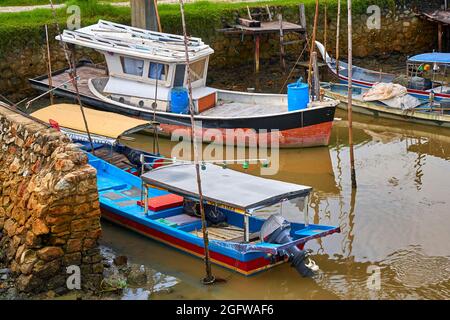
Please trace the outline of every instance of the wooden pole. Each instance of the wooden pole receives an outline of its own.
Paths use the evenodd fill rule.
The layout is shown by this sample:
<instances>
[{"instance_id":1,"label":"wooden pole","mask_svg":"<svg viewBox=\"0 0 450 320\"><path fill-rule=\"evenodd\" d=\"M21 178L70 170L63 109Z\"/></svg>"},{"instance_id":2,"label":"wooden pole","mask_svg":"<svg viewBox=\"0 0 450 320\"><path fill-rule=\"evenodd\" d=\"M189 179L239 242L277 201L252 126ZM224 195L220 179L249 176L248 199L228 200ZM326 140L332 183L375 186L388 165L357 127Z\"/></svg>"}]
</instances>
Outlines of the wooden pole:
<instances>
[{"instance_id":1,"label":"wooden pole","mask_svg":"<svg viewBox=\"0 0 450 320\"><path fill-rule=\"evenodd\" d=\"M324 44L325 52L327 52L327 35L328 29L327 12L327 1L325 0L324 15Z\"/></svg>"},{"instance_id":2,"label":"wooden pole","mask_svg":"<svg viewBox=\"0 0 450 320\"><path fill-rule=\"evenodd\" d=\"M280 33L280 62L283 73L287 72L286 71L285 51L284 44L284 39L283 24L282 15L280 14L278 14L279 25Z\"/></svg>"},{"instance_id":3,"label":"wooden pole","mask_svg":"<svg viewBox=\"0 0 450 320\"><path fill-rule=\"evenodd\" d=\"M306 30L307 26L306 25L306 17L305 10L305 6L302 2L302 4L299 4L299 21L301 26L305 29L305 33L307 33Z\"/></svg>"},{"instance_id":4,"label":"wooden pole","mask_svg":"<svg viewBox=\"0 0 450 320\"><path fill-rule=\"evenodd\" d=\"M355 167L354 160L353 135L352 132L352 87L352 75L353 75L352 71L353 67L352 60L352 0L347 0L348 8L348 80L348 118L349 140L350 155L351 169L351 174L352 188L357 188Z\"/></svg>"},{"instance_id":5,"label":"wooden pole","mask_svg":"<svg viewBox=\"0 0 450 320\"><path fill-rule=\"evenodd\" d=\"M255 36L255 73L259 73L260 69L260 36L261 35L257 34Z\"/></svg>"},{"instance_id":6,"label":"wooden pole","mask_svg":"<svg viewBox=\"0 0 450 320\"><path fill-rule=\"evenodd\" d=\"M320 99L320 87L319 72L317 62L317 53L315 50L312 54L313 75L313 101L316 101Z\"/></svg>"},{"instance_id":7,"label":"wooden pole","mask_svg":"<svg viewBox=\"0 0 450 320\"><path fill-rule=\"evenodd\" d=\"M193 144L194 152L194 162L196 171L198 191L199 193L199 202L201 216L204 247L204 256L206 276L203 280L203 284L211 284L215 282L215 278L212 274L211 267L209 249L209 244L208 233L204 208L203 203L202 183L201 182L199 159L199 152L197 143L197 139L195 127L194 108L192 93L191 76L191 72L189 63L188 40L185 21L183 0L179 0L182 21L182 25L184 38L185 54L187 73L187 80L189 96L191 128L191 140Z\"/></svg>"},{"instance_id":8,"label":"wooden pole","mask_svg":"<svg viewBox=\"0 0 450 320\"><path fill-rule=\"evenodd\" d=\"M47 54L48 76L49 90L51 90L53 86L52 75L51 59L50 50L49 38L48 31L48 26L49 25L45 24L46 44L47 50ZM50 91L50 102L52 106L54 103L54 98L53 91Z\"/></svg>"},{"instance_id":9,"label":"wooden pole","mask_svg":"<svg viewBox=\"0 0 450 320\"><path fill-rule=\"evenodd\" d=\"M161 24L160 19L158 8L157 0L153 0L154 4L154 8L157 21L158 29L159 32L162 32L162 28Z\"/></svg>"},{"instance_id":10,"label":"wooden pole","mask_svg":"<svg viewBox=\"0 0 450 320\"><path fill-rule=\"evenodd\" d=\"M132 26L153 31L162 31L157 5L157 0L130 0L131 10L131 18Z\"/></svg>"},{"instance_id":11,"label":"wooden pole","mask_svg":"<svg viewBox=\"0 0 450 320\"><path fill-rule=\"evenodd\" d=\"M443 27L442 23L439 23L438 26L438 51L441 52L442 52L443 46L442 37L443 39Z\"/></svg>"},{"instance_id":12,"label":"wooden pole","mask_svg":"<svg viewBox=\"0 0 450 320\"><path fill-rule=\"evenodd\" d=\"M340 32L341 4L341 0L338 0L337 17L337 21L336 48L336 70L338 77L339 75L339 69L340 49Z\"/></svg>"},{"instance_id":13,"label":"wooden pole","mask_svg":"<svg viewBox=\"0 0 450 320\"><path fill-rule=\"evenodd\" d=\"M68 64L69 68L69 75L71 83L74 88L79 106L81 111L86 131L90 144L91 148L91 152L95 155L94 145L92 140L84 110L81 100L77 82L75 58L74 52L72 50L72 60L69 55L67 46L65 42L63 41L62 36L57 18L55 9L52 0L49 0L53 17L55 21L57 32L59 36L60 44L62 47L64 52L65 58Z\"/></svg>"},{"instance_id":14,"label":"wooden pole","mask_svg":"<svg viewBox=\"0 0 450 320\"><path fill-rule=\"evenodd\" d=\"M314 50L315 52L315 45L317 29L318 22L319 8L319 0L316 0L316 5L314 21L312 38L311 42L310 51L310 57L308 75L308 84L310 91L311 93L312 91L312 54Z\"/></svg>"}]
</instances>

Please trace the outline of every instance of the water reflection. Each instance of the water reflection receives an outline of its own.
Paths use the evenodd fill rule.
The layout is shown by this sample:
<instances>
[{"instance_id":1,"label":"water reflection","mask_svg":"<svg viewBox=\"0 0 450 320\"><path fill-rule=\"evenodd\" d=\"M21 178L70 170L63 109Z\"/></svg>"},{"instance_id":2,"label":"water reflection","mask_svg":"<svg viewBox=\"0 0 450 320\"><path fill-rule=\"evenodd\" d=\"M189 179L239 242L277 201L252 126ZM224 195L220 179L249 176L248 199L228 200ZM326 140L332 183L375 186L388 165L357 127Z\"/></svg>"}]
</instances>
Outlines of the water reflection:
<instances>
[{"instance_id":1,"label":"water reflection","mask_svg":"<svg viewBox=\"0 0 450 320\"><path fill-rule=\"evenodd\" d=\"M308 247L317 254L315 260L321 268L321 273L314 279L303 279L287 264L250 278L244 278L222 268L214 267L214 272L220 277L228 280L227 284L206 288L200 285L199 280L203 274L201 261L118 228L108 225L105 230L105 238L115 239L110 243L126 253L180 279L181 283L176 286L174 292L156 298L238 298L304 299L367 298L371 299L406 298L450 298L450 289L448 264L450 253L450 220L448 216L448 192L450 185L450 133L446 130L356 115L353 122L358 190L351 190L347 126L344 112L338 112L337 116L345 120L335 122L330 147L280 151L280 171L271 178L312 186L314 191L310 199L310 215L313 223L340 225L342 232L310 243ZM376 291L367 289L368 269L371 265L381 267L381 289ZM131 145L152 150L151 136L134 135L135 140L126 142ZM160 145L162 154L169 155L174 144L162 138ZM260 167L252 165L246 170L235 164L234 169L257 175ZM428 278L428 267L434 275L419 286L420 274ZM295 210L288 206L282 210Z\"/></svg>"}]
</instances>

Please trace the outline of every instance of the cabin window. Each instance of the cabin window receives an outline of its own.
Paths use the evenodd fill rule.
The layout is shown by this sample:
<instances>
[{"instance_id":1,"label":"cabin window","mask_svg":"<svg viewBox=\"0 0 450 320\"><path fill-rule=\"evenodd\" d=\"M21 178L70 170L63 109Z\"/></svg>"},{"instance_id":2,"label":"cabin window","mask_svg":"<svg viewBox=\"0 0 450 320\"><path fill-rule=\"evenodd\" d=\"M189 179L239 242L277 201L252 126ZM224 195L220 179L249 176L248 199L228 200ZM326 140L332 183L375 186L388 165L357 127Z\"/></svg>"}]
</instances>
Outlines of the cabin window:
<instances>
[{"instance_id":1,"label":"cabin window","mask_svg":"<svg viewBox=\"0 0 450 320\"><path fill-rule=\"evenodd\" d=\"M121 61L123 72L126 74L138 76L143 76L144 60L126 57L121 57Z\"/></svg>"},{"instance_id":2,"label":"cabin window","mask_svg":"<svg viewBox=\"0 0 450 320\"><path fill-rule=\"evenodd\" d=\"M194 62L189 65L190 67L191 79L190 77L191 82L194 82L199 80L203 78L204 73L205 69L206 59L205 59L198 61Z\"/></svg>"},{"instance_id":3,"label":"cabin window","mask_svg":"<svg viewBox=\"0 0 450 320\"><path fill-rule=\"evenodd\" d=\"M182 87L184 84L185 75L186 69L186 65L182 64L178 64L180 65L176 65L174 81L174 87Z\"/></svg>"},{"instance_id":4,"label":"cabin window","mask_svg":"<svg viewBox=\"0 0 450 320\"><path fill-rule=\"evenodd\" d=\"M169 66L165 64L150 62L149 73L148 77L151 79L156 79L165 81L167 80L168 68Z\"/></svg>"}]
</instances>

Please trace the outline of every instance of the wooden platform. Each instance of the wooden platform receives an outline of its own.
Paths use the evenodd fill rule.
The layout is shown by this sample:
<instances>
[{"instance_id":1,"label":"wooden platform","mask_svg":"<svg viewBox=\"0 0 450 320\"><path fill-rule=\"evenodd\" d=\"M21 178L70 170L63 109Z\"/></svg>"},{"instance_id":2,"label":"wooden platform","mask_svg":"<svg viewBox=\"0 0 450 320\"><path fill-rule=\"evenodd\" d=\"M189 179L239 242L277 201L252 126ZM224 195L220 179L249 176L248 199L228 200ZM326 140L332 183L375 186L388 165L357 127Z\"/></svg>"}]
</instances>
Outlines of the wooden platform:
<instances>
[{"instance_id":1,"label":"wooden platform","mask_svg":"<svg viewBox=\"0 0 450 320\"><path fill-rule=\"evenodd\" d=\"M231 29L225 30L220 30L227 34L234 33L255 34L280 33L280 25L279 21L268 21L266 22L261 22L261 27L252 27L241 25L233 25ZM307 31L300 25L286 21L282 21L282 28L284 32L296 32L303 33Z\"/></svg>"},{"instance_id":2,"label":"wooden platform","mask_svg":"<svg viewBox=\"0 0 450 320\"><path fill-rule=\"evenodd\" d=\"M244 229L234 226L230 226L226 227L207 227L208 232L208 236L210 240L215 240L235 242L244 242ZM250 243L257 242L259 238L259 233L252 233L250 236ZM195 230L190 233L193 234L203 239L203 234L201 229L199 230Z\"/></svg>"},{"instance_id":3,"label":"wooden platform","mask_svg":"<svg viewBox=\"0 0 450 320\"><path fill-rule=\"evenodd\" d=\"M96 98L89 89L88 84L88 80L92 78L100 78L106 76L106 71L103 69L98 67L85 65L77 68L77 75L80 79L77 81L79 93L92 98ZM66 72L62 72L52 77L52 83L53 87L59 87L75 92L75 90L70 80L69 74ZM41 80L40 82L44 83L48 85L48 78ZM69 83L63 84L68 81Z\"/></svg>"},{"instance_id":4,"label":"wooden platform","mask_svg":"<svg viewBox=\"0 0 450 320\"><path fill-rule=\"evenodd\" d=\"M219 101L218 105L201 113L202 116L227 117L242 117L259 115L272 114L277 114L289 111L288 110L287 105L270 104L264 105L255 104L251 104L232 102L221 102Z\"/></svg>"},{"instance_id":5,"label":"wooden platform","mask_svg":"<svg viewBox=\"0 0 450 320\"><path fill-rule=\"evenodd\" d=\"M111 147L106 146L99 149L95 150L95 156L100 158L109 163L122 169L125 169L131 167L132 165L126 157L122 154L116 152L111 149Z\"/></svg>"}]
</instances>

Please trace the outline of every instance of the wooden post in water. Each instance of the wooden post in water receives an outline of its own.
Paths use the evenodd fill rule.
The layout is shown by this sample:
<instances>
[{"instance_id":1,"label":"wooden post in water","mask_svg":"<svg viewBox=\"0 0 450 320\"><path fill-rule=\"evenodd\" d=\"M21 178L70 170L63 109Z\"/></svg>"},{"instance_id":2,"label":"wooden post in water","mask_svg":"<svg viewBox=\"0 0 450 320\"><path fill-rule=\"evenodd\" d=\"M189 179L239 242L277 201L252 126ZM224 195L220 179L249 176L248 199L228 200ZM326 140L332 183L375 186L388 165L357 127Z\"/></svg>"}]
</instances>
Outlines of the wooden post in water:
<instances>
[{"instance_id":1,"label":"wooden post in water","mask_svg":"<svg viewBox=\"0 0 450 320\"><path fill-rule=\"evenodd\" d=\"M49 25L45 24L46 43L47 51L47 65L49 89L50 90L53 88L52 73L51 61L50 48L48 30L48 26ZM50 102L52 106L54 103L54 98L53 91L50 91Z\"/></svg>"},{"instance_id":2,"label":"wooden post in water","mask_svg":"<svg viewBox=\"0 0 450 320\"><path fill-rule=\"evenodd\" d=\"M157 5L157 0L130 0L131 10L132 26L138 28L145 29L153 31L162 31L161 25L158 12Z\"/></svg>"},{"instance_id":3,"label":"wooden post in water","mask_svg":"<svg viewBox=\"0 0 450 320\"><path fill-rule=\"evenodd\" d=\"M350 157L351 167L351 174L352 188L357 188L356 177L354 158L353 138L352 129L352 84L352 70L353 66L352 61L352 0L347 0L348 8L348 80L348 118L349 140Z\"/></svg>"},{"instance_id":4,"label":"wooden post in water","mask_svg":"<svg viewBox=\"0 0 450 320\"><path fill-rule=\"evenodd\" d=\"M320 99L320 83L318 66L317 59L317 53L315 50L312 54L313 77L313 81L312 85L313 91L312 90L313 101L321 100Z\"/></svg>"},{"instance_id":5,"label":"wooden post in water","mask_svg":"<svg viewBox=\"0 0 450 320\"><path fill-rule=\"evenodd\" d=\"M315 49L316 43L315 45L316 38L318 21L319 9L319 0L316 0L316 5L314 21L312 38L311 42L310 51L310 57L308 75L308 84L310 92L312 92L312 54Z\"/></svg>"},{"instance_id":6,"label":"wooden post in water","mask_svg":"<svg viewBox=\"0 0 450 320\"><path fill-rule=\"evenodd\" d=\"M280 62L283 73L287 72L286 71L285 51L284 44L284 39L283 24L282 15L280 14L278 14L279 25L280 33Z\"/></svg>"},{"instance_id":7,"label":"wooden post in water","mask_svg":"<svg viewBox=\"0 0 450 320\"><path fill-rule=\"evenodd\" d=\"M184 12L184 7L183 0L179 0L182 22L183 34L184 38L185 54L187 73L187 80L189 97L191 128L191 138L194 150L194 162L196 171L198 191L199 193L199 202L201 216L204 247L204 257L206 273L206 277L202 280L204 284L211 284L215 282L215 278L212 274L209 251L209 244L208 233L204 208L201 178L199 160L199 152L197 143L197 139L195 127L194 108L192 93L190 64L189 60L188 41Z\"/></svg>"},{"instance_id":8,"label":"wooden post in water","mask_svg":"<svg viewBox=\"0 0 450 320\"><path fill-rule=\"evenodd\" d=\"M336 35L336 70L338 77L339 75L339 69L340 49L340 28L341 8L341 0L338 0L337 16Z\"/></svg>"},{"instance_id":9,"label":"wooden post in water","mask_svg":"<svg viewBox=\"0 0 450 320\"><path fill-rule=\"evenodd\" d=\"M325 0L324 15L324 44L325 52L327 52L327 35L328 29L327 12L327 1Z\"/></svg>"}]
</instances>

